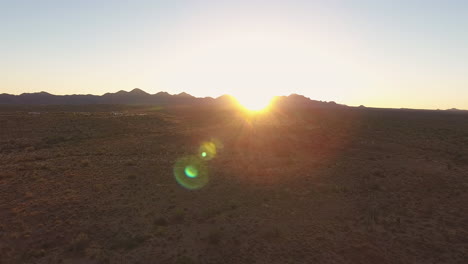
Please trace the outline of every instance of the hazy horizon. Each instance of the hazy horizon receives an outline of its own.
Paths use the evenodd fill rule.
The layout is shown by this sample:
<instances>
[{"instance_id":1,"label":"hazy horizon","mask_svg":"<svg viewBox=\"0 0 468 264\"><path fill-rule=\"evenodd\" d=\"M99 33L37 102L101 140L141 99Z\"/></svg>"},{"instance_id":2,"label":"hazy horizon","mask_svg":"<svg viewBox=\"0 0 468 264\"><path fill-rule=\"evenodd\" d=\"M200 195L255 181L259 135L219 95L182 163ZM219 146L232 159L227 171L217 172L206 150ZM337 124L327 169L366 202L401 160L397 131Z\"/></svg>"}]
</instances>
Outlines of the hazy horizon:
<instances>
[{"instance_id":1,"label":"hazy horizon","mask_svg":"<svg viewBox=\"0 0 468 264\"><path fill-rule=\"evenodd\" d=\"M468 4L462 1L378 1L287 1L238 1L234 3L222 1L136 1L129 3L120 0L67 2L61 1L0 1L0 47L3 57L0 61L0 93L18 94L45 91L52 94L89 94L100 95L121 90L129 91L137 87L151 94L163 91L173 94L186 92L197 97L217 97L224 94L230 94L240 98L288 95L294 93L303 95L315 100L332 101L352 106L428 109L468 108L468 77L466 73L468 57L468 35L464 32L468 25Z\"/></svg>"}]
</instances>

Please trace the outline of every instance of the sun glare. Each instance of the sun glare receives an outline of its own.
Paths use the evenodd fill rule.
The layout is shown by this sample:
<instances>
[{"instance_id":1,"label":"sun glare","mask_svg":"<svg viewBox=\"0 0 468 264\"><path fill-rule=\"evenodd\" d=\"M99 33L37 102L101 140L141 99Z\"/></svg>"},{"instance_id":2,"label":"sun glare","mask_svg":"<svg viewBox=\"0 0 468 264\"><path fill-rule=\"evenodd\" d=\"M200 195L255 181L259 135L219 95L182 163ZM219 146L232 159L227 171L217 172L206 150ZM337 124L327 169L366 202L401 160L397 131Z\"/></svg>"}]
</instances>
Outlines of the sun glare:
<instances>
[{"instance_id":1,"label":"sun glare","mask_svg":"<svg viewBox=\"0 0 468 264\"><path fill-rule=\"evenodd\" d=\"M253 112L258 112L266 110L271 104L272 99L268 97L257 97L252 95L248 97L236 96L236 98L240 105L246 109Z\"/></svg>"}]
</instances>

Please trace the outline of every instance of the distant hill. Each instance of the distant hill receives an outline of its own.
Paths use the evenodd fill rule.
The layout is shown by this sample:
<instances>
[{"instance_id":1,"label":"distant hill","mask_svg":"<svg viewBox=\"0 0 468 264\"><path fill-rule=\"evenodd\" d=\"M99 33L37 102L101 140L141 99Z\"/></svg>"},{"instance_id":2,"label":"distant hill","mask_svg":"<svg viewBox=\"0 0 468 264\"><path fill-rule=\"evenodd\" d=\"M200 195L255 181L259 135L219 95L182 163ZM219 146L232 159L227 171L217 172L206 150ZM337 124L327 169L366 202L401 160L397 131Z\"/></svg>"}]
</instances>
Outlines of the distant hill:
<instances>
[{"instance_id":1,"label":"distant hill","mask_svg":"<svg viewBox=\"0 0 468 264\"><path fill-rule=\"evenodd\" d=\"M115 93L107 93L101 96L95 95L54 95L46 92L32 93L24 93L20 95L0 94L0 105L78 105L101 104L147 105L194 105L198 104L202 105L231 105L236 104L235 98L229 95L224 95L217 98L206 97L204 98L198 98L184 92L179 94L172 95L166 92L159 92L155 94L150 94L140 89L136 88L129 92L121 90ZM275 104L283 106L309 106L326 108L345 107L348 106L337 104L334 102L328 102L316 101L301 95L293 94L289 96L280 96L275 98Z\"/></svg>"}]
</instances>

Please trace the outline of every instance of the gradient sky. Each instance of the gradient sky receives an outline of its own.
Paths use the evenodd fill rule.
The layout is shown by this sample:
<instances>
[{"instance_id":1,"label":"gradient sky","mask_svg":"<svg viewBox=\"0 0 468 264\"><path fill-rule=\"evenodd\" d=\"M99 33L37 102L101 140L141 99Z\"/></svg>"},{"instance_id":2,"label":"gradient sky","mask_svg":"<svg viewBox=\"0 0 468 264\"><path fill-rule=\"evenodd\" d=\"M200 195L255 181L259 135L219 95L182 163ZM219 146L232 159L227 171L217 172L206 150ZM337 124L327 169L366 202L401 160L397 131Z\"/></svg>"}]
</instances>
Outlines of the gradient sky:
<instances>
[{"instance_id":1,"label":"gradient sky","mask_svg":"<svg viewBox=\"0 0 468 264\"><path fill-rule=\"evenodd\" d=\"M331 101L352 105L438 109L455 108L468 109L468 1L401 0L385 1L329 1L255 1L193 1L53 0L0 0L0 93L20 94L24 92L46 91L55 94L100 94L138 87L150 93L161 91L176 93L184 91L197 96L217 96L228 93L241 97L303 94L313 99Z\"/></svg>"}]
</instances>

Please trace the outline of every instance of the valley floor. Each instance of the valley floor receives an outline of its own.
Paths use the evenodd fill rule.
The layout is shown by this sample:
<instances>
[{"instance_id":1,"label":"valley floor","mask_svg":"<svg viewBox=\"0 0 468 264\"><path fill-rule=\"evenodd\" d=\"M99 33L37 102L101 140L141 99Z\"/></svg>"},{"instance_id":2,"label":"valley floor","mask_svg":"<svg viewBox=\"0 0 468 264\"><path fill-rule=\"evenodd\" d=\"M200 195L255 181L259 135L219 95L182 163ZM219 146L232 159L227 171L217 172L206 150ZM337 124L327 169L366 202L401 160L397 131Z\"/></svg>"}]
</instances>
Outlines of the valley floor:
<instances>
[{"instance_id":1,"label":"valley floor","mask_svg":"<svg viewBox=\"0 0 468 264\"><path fill-rule=\"evenodd\" d=\"M318 263L466 263L468 256L468 114L439 111L383 110L375 109L285 109L257 115L242 113L232 109L196 108L154 108L116 106L81 110L40 107L36 109L9 109L0 112L0 263ZM213 159L205 162L209 183L201 189L189 190L178 184L173 175L174 165L180 158L198 154L202 142L216 142L217 150Z\"/></svg>"}]
</instances>

